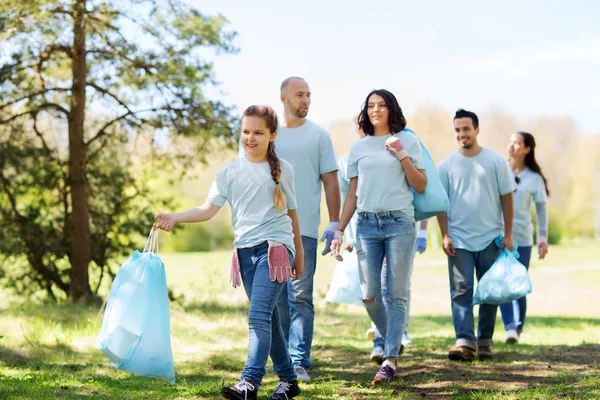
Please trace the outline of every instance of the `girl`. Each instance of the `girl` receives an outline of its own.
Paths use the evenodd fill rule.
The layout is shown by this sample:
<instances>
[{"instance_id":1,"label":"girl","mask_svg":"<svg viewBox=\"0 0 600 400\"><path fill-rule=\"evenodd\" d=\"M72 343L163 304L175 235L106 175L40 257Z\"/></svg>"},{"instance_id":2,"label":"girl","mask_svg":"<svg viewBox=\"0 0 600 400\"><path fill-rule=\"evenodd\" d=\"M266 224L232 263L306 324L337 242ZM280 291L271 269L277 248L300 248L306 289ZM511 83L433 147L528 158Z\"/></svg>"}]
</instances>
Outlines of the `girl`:
<instances>
[{"instance_id":1,"label":"girl","mask_svg":"<svg viewBox=\"0 0 600 400\"><path fill-rule=\"evenodd\" d=\"M394 95L389 90L373 90L367 97L359 118L359 127L367 136L354 144L349 155L346 175L350 182L338 229L331 247L334 256L339 256L343 233L354 212L358 210L356 248L359 265L362 297L369 316L385 339L385 360L374 379L374 383L393 381L401 345L401 340L407 315L409 285L416 234L414 215L412 188L419 193L423 193L427 183L419 140L411 133L404 131L406 121ZM381 284L383 259L386 258L384 292Z\"/></svg>"},{"instance_id":2,"label":"girl","mask_svg":"<svg viewBox=\"0 0 600 400\"><path fill-rule=\"evenodd\" d=\"M535 141L532 134L525 132L519 132L512 135L508 147L509 163L517 184L517 190L513 193L514 205L513 239L518 244L519 260L528 269L530 261L533 242L533 227L530 209L532 200L535 204L537 219L537 239L538 255L540 259L544 258L548 251L548 216L546 204L549 193L547 182L535 158ZM516 344L523 329L526 315L526 296L512 302L499 305L507 334L505 342L511 344Z\"/></svg>"},{"instance_id":3,"label":"girl","mask_svg":"<svg viewBox=\"0 0 600 400\"><path fill-rule=\"evenodd\" d=\"M249 341L247 361L239 382L230 387L224 387L221 392L223 397L229 399L256 399L258 389L264 376L268 355L272 358L274 370L281 379L271 399L290 399L300 394L297 379L280 324L279 312L276 306L279 295L290 276L296 279L301 275L303 266L303 251L296 208L296 202L293 170L290 164L276 156L274 140L277 134L278 121L275 111L267 106L249 106L242 115L242 141L246 155L225 165L218 171L206 201L202 206L180 213L155 215L159 220L154 227L169 231L178 223L202 222L211 219L228 200L231 207L234 236L234 251L230 278L234 287L240 285L240 276L250 303L248 316L249 330Z\"/></svg>"}]
</instances>

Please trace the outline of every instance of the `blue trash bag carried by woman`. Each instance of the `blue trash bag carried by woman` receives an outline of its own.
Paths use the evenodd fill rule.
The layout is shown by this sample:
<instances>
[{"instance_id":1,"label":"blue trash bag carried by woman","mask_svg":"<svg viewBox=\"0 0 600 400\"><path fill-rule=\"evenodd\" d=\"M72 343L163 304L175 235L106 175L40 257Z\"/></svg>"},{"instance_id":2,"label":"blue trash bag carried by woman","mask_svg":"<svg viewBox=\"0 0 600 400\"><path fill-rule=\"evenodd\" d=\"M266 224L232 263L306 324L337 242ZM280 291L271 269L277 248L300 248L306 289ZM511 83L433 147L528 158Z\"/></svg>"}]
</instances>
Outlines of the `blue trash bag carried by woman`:
<instances>
[{"instance_id":1,"label":"blue trash bag carried by woman","mask_svg":"<svg viewBox=\"0 0 600 400\"><path fill-rule=\"evenodd\" d=\"M112 284L100 332L97 341L97 346L109 359L115 368L140 375L160 378L174 384L175 380L174 364L170 340L170 314L165 269L164 265L158 254L158 231L152 230L142 253L136 250L120 268Z\"/></svg>"}]
</instances>

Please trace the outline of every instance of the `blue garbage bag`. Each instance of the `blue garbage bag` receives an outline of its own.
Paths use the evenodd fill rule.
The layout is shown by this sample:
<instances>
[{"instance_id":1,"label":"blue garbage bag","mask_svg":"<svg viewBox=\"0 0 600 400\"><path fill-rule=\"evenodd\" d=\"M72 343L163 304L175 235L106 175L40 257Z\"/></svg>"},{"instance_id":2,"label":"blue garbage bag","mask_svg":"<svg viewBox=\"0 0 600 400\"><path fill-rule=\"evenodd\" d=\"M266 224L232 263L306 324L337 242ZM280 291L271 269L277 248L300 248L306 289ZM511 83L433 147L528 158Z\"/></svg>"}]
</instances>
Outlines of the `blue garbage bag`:
<instances>
[{"instance_id":1,"label":"blue garbage bag","mask_svg":"<svg viewBox=\"0 0 600 400\"><path fill-rule=\"evenodd\" d=\"M515 248L511 253L508 249L504 248L500 255L491 267L480 279L473 299L472 304L493 304L497 305L509 302L523 297L532 292L532 285L526 267L518 261L518 253ZM496 240L496 244L500 247L502 236L499 236Z\"/></svg>"},{"instance_id":2,"label":"blue garbage bag","mask_svg":"<svg viewBox=\"0 0 600 400\"><path fill-rule=\"evenodd\" d=\"M421 146L423 158L425 165L425 171L427 178L427 183L425 191L422 195L413 190L413 205L415 209L415 220L418 221L426 219L448 211L449 207L449 199L447 193L442 184L435 164L430 154L421 141L419 140ZM406 128L403 130L416 135L412 130Z\"/></svg>"},{"instance_id":3,"label":"blue garbage bag","mask_svg":"<svg viewBox=\"0 0 600 400\"><path fill-rule=\"evenodd\" d=\"M143 253L135 251L119 270L112 284L108 299L100 333L97 339L97 346L108 358L115 368L144 376L157 377L174 384L175 380L174 366L170 338L170 314L165 269L163 262L157 254L158 244L158 230L151 234ZM145 251L149 246L151 251Z\"/></svg>"},{"instance_id":4,"label":"blue garbage bag","mask_svg":"<svg viewBox=\"0 0 600 400\"><path fill-rule=\"evenodd\" d=\"M326 295L326 300L335 303L355 305L363 306L360 284L360 280L358 262L356 251L344 253L343 261L338 262L335 268L330 287Z\"/></svg>"}]
</instances>

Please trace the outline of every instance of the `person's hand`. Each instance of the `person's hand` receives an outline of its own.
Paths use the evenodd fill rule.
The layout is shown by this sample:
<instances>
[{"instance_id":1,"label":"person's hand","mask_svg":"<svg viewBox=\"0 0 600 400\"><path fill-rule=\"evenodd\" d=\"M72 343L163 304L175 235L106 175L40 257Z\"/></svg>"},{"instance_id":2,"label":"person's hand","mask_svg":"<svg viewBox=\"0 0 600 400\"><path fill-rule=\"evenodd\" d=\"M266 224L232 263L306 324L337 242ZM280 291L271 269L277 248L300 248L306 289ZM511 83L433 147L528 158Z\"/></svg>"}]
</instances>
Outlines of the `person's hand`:
<instances>
[{"instance_id":1,"label":"person's hand","mask_svg":"<svg viewBox=\"0 0 600 400\"><path fill-rule=\"evenodd\" d=\"M514 248L514 242L512 238L512 236L508 236L508 237L505 235L502 241L501 248L502 251L505 247L506 249L507 247L508 251L512 252Z\"/></svg>"},{"instance_id":2,"label":"person's hand","mask_svg":"<svg viewBox=\"0 0 600 400\"><path fill-rule=\"evenodd\" d=\"M326 240L325 246L323 250L322 255L325 255L331 251L331 246L334 235L339 223L338 221L331 221L325 229L320 240L322 242Z\"/></svg>"},{"instance_id":3,"label":"person's hand","mask_svg":"<svg viewBox=\"0 0 600 400\"><path fill-rule=\"evenodd\" d=\"M385 149L389 151L400 160L402 160L407 157L408 157L408 155L399 139L397 137L393 136L389 138L388 138L385 143Z\"/></svg>"},{"instance_id":4,"label":"person's hand","mask_svg":"<svg viewBox=\"0 0 600 400\"><path fill-rule=\"evenodd\" d=\"M334 257L339 261L343 261L343 259L340 254L341 249L341 245L343 241L343 232L339 230L335 230L334 234L334 238L332 239L331 246L331 252Z\"/></svg>"},{"instance_id":5,"label":"person's hand","mask_svg":"<svg viewBox=\"0 0 600 400\"><path fill-rule=\"evenodd\" d=\"M353 250L353 244L349 242L343 241L341 247L343 249L349 252L352 252Z\"/></svg>"},{"instance_id":6,"label":"person's hand","mask_svg":"<svg viewBox=\"0 0 600 400\"><path fill-rule=\"evenodd\" d=\"M419 252L419 254L421 254L426 250L427 246L427 229L423 228L417 233L417 237L415 246L415 250Z\"/></svg>"},{"instance_id":7,"label":"person's hand","mask_svg":"<svg viewBox=\"0 0 600 400\"><path fill-rule=\"evenodd\" d=\"M415 250L419 252L419 254L421 254L426 250L427 246L427 239L425 238L417 238L416 241Z\"/></svg>"},{"instance_id":8,"label":"person's hand","mask_svg":"<svg viewBox=\"0 0 600 400\"><path fill-rule=\"evenodd\" d=\"M448 235L445 235L443 239L443 249L445 254L452 257L456 255L456 252L452 241Z\"/></svg>"},{"instance_id":9,"label":"person's hand","mask_svg":"<svg viewBox=\"0 0 600 400\"><path fill-rule=\"evenodd\" d=\"M302 249L298 249L297 248L295 257L292 266L292 280L296 280L302 275L304 266L304 250Z\"/></svg>"},{"instance_id":10,"label":"person's hand","mask_svg":"<svg viewBox=\"0 0 600 400\"><path fill-rule=\"evenodd\" d=\"M174 228L177 223L176 219L175 214L167 214L159 213L154 216L156 222L152 225L154 230L159 229L166 231L170 231Z\"/></svg>"},{"instance_id":11,"label":"person's hand","mask_svg":"<svg viewBox=\"0 0 600 400\"><path fill-rule=\"evenodd\" d=\"M543 241L539 241L537 245L538 249L539 260L540 259L544 259L547 254L549 250L548 248L548 244L544 239Z\"/></svg>"}]
</instances>

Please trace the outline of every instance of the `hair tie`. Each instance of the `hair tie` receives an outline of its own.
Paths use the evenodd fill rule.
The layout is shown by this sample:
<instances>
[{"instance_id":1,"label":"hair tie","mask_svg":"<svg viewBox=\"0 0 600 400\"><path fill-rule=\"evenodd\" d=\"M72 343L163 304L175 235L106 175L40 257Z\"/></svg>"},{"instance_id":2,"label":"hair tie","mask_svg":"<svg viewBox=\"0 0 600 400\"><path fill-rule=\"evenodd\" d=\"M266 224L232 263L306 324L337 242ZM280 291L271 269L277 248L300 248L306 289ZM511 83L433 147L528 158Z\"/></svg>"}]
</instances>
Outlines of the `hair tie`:
<instances>
[{"instance_id":1,"label":"hair tie","mask_svg":"<svg viewBox=\"0 0 600 400\"><path fill-rule=\"evenodd\" d=\"M280 182L279 181L275 181L275 184L278 185L279 185Z\"/></svg>"}]
</instances>

